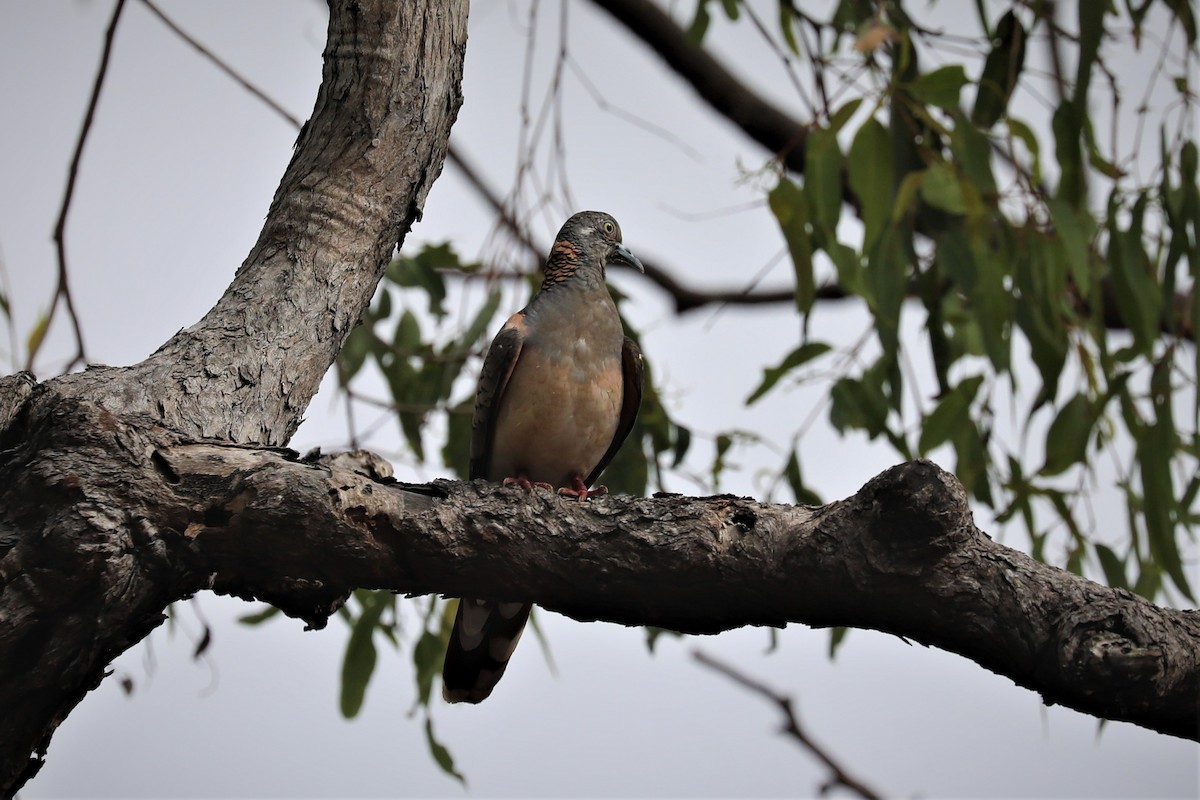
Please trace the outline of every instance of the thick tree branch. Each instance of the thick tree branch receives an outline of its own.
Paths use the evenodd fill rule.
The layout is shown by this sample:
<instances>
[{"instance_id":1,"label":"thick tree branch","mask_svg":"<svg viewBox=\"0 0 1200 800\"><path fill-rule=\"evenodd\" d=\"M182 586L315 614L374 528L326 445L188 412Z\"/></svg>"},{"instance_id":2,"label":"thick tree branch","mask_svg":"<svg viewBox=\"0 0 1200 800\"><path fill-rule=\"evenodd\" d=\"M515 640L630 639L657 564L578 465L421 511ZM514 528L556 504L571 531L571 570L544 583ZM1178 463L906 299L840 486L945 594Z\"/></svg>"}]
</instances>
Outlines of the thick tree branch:
<instances>
[{"instance_id":1,"label":"thick tree branch","mask_svg":"<svg viewBox=\"0 0 1200 800\"><path fill-rule=\"evenodd\" d=\"M779 157L788 168L798 173L804 173L807 127L776 106L768 102L737 78L703 49L694 45L668 14L648 0L592 0L595 4L610 14L633 34L644 42L696 91L701 98L717 112L742 130L748 137Z\"/></svg>"},{"instance_id":2,"label":"thick tree branch","mask_svg":"<svg viewBox=\"0 0 1200 800\"><path fill-rule=\"evenodd\" d=\"M342 0L332 4L323 79L312 116L301 131L294 156L277 190L260 237L220 301L200 322L180 332L143 363L129 369L96 369L67 378L76 390L96 398L114 413L143 415L186 436L275 445L287 442L321 379L369 301L393 250L419 215L433 180L440 174L449 132L461 103L460 83L466 35L466 2L425 4Z\"/></svg>"}]
</instances>

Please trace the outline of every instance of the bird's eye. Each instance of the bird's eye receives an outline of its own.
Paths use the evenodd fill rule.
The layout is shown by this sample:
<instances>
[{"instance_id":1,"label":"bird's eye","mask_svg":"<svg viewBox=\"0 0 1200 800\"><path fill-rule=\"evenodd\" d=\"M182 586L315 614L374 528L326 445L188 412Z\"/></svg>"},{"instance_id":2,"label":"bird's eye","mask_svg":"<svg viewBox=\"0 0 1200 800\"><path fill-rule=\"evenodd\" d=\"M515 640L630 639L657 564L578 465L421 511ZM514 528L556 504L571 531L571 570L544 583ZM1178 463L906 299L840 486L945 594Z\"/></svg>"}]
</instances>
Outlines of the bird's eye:
<instances>
[{"instance_id":1,"label":"bird's eye","mask_svg":"<svg viewBox=\"0 0 1200 800\"><path fill-rule=\"evenodd\" d=\"M603 228L606 234L613 234L615 230L615 226L613 222L609 221L605 221L603 224Z\"/></svg>"}]
</instances>

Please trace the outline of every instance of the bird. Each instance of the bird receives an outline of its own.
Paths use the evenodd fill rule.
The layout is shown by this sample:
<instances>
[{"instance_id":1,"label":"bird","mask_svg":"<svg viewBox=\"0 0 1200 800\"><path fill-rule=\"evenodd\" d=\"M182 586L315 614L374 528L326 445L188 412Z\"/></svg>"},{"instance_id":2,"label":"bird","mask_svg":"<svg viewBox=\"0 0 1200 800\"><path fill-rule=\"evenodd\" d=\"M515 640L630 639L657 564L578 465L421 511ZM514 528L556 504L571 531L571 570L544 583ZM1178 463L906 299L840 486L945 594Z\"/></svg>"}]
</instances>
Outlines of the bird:
<instances>
[{"instance_id":1,"label":"bird","mask_svg":"<svg viewBox=\"0 0 1200 800\"><path fill-rule=\"evenodd\" d=\"M518 485L531 492L537 487L554 489L581 502L608 490L603 486L592 487L632 430L641 402L644 363L637 344L624 334L619 314L606 286L606 264L623 263L644 272L642 262L623 244L621 228L611 214L595 211L574 213L562 226L544 264L541 286L526 306L508 319L490 344L481 370L473 415L469 477ZM443 698L450 703L479 703L488 697L502 676L532 610L530 603L464 598L459 603L443 666Z\"/></svg>"}]
</instances>

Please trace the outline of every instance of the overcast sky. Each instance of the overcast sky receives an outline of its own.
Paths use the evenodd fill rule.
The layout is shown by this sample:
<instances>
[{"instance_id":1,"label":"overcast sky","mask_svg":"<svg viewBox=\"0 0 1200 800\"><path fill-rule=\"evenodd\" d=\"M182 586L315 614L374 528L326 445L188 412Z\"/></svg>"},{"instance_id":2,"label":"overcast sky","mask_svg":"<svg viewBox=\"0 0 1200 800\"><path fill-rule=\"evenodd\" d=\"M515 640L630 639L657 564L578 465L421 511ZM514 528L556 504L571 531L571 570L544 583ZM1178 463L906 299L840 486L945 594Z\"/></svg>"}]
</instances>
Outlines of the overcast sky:
<instances>
[{"instance_id":1,"label":"overcast sky","mask_svg":"<svg viewBox=\"0 0 1200 800\"><path fill-rule=\"evenodd\" d=\"M468 796L810 796L827 777L810 756L780 736L775 709L689 660L700 647L796 698L804 723L856 776L890 796L1197 796L1197 745L1137 729L1042 705L1036 695L959 657L857 630L830 662L827 633L796 625L782 632L774 653L763 629L662 642L657 655L647 655L642 631L542 614L557 674L528 636L494 696L479 707L436 707L434 724L469 780ZM85 700L54 736L45 768L21 797L466 796L428 757L419 723L407 717L413 694L409 653L382 652L363 715L348 723L336 711L344 625L309 634L293 619L250 629L231 622L256 606L207 595L176 607L174 632L161 629L113 665L135 688L130 697L111 678ZM110 364L135 363L211 307L250 249L291 151L295 130L223 76L132 0L121 21L116 49L77 188L67 246L90 361ZM653 57L587 3L569 4L569 53L607 102L686 138L686 147L601 107L578 77L566 76L563 120L569 188L581 207L608 210L619 219L632 252L661 260L700 286L746 286L784 246L755 182L742 180L768 157L704 109ZM55 265L50 236L112 3L99 0L0 3L0 249L16 340L21 343L50 298ZM778 392L747 411L742 403L762 372L796 344L798 322L788 309L719 309L676 319L665 296L637 276L617 275L673 413L698 433L691 469L703 472L711 446L704 437L734 427L761 433L771 445L743 453L720 489L762 498L787 438L821 401L816 392ZM308 117L319 81L326 12L320 3L291 0L160 1L164 11L301 119ZM515 168L529 4L478 0L472 13L462 112L453 139L499 189L510 187ZM503 259L517 253L487 245L493 217L448 166L405 246L450 239L467 258ZM802 440L809 480L829 500L846 496L898 459L885 445L855 437L842 440L818 423ZM746 25L728 26L715 14L711 43L743 64L744 78L803 116L776 63ZM347 441L344 409L329 385L314 401L292 446L336 448ZM367 413L358 422L376 431L365 443L396 461L401 479L427 479L443 473L411 463L393 426ZM537 24L534 97L540 105L557 47L559 4L545 3ZM848 306L814 313L822 338L849 343L865 330L864 311ZM37 365L48 378L71 352L67 330L58 326ZM214 630L213 645L200 663L189 656L205 620ZM537 220L547 243L568 209L556 208ZM762 278L764 286L787 286L790 271L782 261ZM670 489L693 493L704 488L673 475ZM8 333L0 342L7 372L15 349ZM755 4L773 22L775 1ZM1022 537L992 529L1016 547Z\"/></svg>"}]
</instances>

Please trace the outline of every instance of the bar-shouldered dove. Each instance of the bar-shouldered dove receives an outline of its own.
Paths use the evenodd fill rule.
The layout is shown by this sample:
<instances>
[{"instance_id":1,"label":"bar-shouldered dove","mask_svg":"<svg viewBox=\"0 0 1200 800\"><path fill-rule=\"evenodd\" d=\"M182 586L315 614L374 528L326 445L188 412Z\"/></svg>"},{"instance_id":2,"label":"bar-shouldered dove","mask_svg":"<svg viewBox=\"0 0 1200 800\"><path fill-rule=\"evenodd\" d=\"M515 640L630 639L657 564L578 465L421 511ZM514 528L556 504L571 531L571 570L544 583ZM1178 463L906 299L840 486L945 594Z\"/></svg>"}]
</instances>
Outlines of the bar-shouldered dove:
<instances>
[{"instance_id":1,"label":"bar-shouldered dove","mask_svg":"<svg viewBox=\"0 0 1200 800\"><path fill-rule=\"evenodd\" d=\"M531 491L534 485L553 488L580 501L607 489L590 489L631 431L641 401L643 373L641 353L636 344L624 335L620 319L605 283L606 263L623 263L642 269L641 262L623 245L620 227L612 215L588 210L571 216L560 230L546 263L541 288L525 308L510 317L492 342L481 371L473 419L470 477L519 484ZM530 603L461 599L443 666L443 694L445 701L477 703L487 698L503 674L532 608Z\"/></svg>"}]
</instances>

